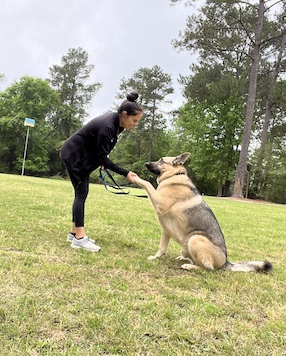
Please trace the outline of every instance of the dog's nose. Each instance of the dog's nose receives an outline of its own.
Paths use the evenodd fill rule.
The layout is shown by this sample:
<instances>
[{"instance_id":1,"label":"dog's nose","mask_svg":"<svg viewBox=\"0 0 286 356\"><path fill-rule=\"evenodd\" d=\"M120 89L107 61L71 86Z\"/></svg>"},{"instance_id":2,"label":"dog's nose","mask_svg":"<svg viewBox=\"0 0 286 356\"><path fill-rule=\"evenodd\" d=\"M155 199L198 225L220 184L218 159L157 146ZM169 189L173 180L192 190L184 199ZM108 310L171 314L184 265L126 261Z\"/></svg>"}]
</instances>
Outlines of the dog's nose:
<instances>
[{"instance_id":1,"label":"dog's nose","mask_svg":"<svg viewBox=\"0 0 286 356\"><path fill-rule=\"evenodd\" d=\"M150 162L146 162L145 165L147 168L150 164Z\"/></svg>"}]
</instances>

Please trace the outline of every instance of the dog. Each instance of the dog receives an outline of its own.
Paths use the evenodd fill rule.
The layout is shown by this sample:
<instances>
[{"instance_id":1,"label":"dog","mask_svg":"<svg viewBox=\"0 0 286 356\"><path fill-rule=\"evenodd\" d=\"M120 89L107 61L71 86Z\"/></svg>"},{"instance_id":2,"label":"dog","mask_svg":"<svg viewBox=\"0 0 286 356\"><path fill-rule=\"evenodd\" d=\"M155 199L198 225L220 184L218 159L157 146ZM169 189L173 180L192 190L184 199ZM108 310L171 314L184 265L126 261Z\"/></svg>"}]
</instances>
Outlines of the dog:
<instances>
[{"instance_id":1,"label":"dog","mask_svg":"<svg viewBox=\"0 0 286 356\"><path fill-rule=\"evenodd\" d=\"M155 162L147 162L146 166L148 170L158 176L157 180L158 186L156 190L151 183L138 177L134 178L134 182L145 189L153 206L159 222L162 228L162 232L160 244L158 252L153 256L147 257L150 261L161 257L166 254L169 242L171 238L181 245L182 249L181 255L177 259L183 261L189 261L180 266L183 270L189 270L202 268L207 270L222 269L231 271L256 272L268 272L272 270L272 264L267 261L253 261L238 263L232 263L228 261L227 250L224 237L219 224L215 216L212 211L205 202L192 181L187 175L187 171L184 165L190 154L188 152L175 157L164 157Z\"/></svg>"}]
</instances>

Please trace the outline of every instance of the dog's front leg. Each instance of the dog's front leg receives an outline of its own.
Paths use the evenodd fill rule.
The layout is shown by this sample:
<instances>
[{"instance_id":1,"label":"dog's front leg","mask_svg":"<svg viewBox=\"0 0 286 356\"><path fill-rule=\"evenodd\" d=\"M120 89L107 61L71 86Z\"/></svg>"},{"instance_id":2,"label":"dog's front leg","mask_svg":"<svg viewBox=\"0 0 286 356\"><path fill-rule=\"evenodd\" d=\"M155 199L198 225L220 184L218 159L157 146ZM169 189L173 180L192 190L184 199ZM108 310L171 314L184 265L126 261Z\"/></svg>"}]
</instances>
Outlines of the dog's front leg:
<instances>
[{"instance_id":1,"label":"dog's front leg","mask_svg":"<svg viewBox=\"0 0 286 356\"><path fill-rule=\"evenodd\" d=\"M166 254L168 246L170 239L170 235L166 234L163 230L162 234L159 249L157 253L153 256L150 256L149 255L148 260L153 260L161 257Z\"/></svg>"},{"instance_id":2,"label":"dog's front leg","mask_svg":"<svg viewBox=\"0 0 286 356\"><path fill-rule=\"evenodd\" d=\"M145 189L152 204L154 208L156 213L160 215L162 212L162 207L160 194L158 193L151 183L147 181L140 178L141 177L137 177L133 179L135 183L139 185Z\"/></svg>"}]
</instances>

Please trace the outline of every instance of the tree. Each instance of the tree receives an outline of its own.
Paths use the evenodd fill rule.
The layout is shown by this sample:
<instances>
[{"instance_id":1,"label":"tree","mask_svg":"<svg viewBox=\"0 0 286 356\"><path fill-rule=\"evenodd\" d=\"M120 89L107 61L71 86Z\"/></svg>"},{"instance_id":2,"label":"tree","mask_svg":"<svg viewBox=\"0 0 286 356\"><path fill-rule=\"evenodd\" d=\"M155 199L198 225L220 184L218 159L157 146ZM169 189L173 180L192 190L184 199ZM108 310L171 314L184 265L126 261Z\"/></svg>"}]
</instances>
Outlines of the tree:
<instances>
[{"instance_id":1,"label":"tree","mask_svg":"<svg viewBox=\"0 0 286 356\"><path fill-rule=\"evenodd\" d=\"M211 105L207 102L189 101L180 111L176 123L179 140L184 142L184 150L191 152L191 169L198 188L206 194L222 196L230 196L230 184L238 157L238 149L242 134L243 120L241 113L241 103L236 96L230 96L223 101L215 103ZM182 136L185 140L180 140Z\"/></svg>"},{"instance_id":2,"label":"tree","mask_svg":"<svg viewBox=\"0 0 286 356\"><path fill-rule=\"evenodd\" d=\"M244 134L242 140L239 162L237 168L233 196L237 196L242 197L244 178L247 163L250 138L254 113L259 65L261 62L261 56L267 53L267 49L272 42L282 35L281 29L277 35L277 27L275 22L269 20L265 15L269 12L272 5L266 6L267 1L261 0L255 5L244 1L236 0L229 1L221 0L208 0L207 5L202 7L200 13L189 17L185 31L180 33L180 39L172 42L175 47L181 49L185 49L198 52L201 63L209 65L220 64L227 68L232 68L233 75L239 78L246 78L245 72L245 68L249 68L249 83L247 92L245 96L247 100L245 115L245 121ZM278 0L275 4L283 4L283 1Z\"/></svg>"},{"instance_id":3,"label":"tree","mask_svg":"<svg viewBox=\"0 0 286 356\"><path fill-rule=\"evenodd\" d=\"M93 97L98 91L103 84L97 83L88 84L92 70L94 69L94 65L88 64L88 55L86 51L81 48L71 48L66 55L62 56L61 65L53 65L49 70L50 78L49 80L52 86L59 94L62 105L62 107L54 118L54 125L61 133L65 138L71 135L71 133L81 126L83 119L88 115L86 110Z\"/></svg>"},{"instance_id":4,"label":"tree","mask_svg":"<svg viewBox=\"0 0 286 356\"><path fill-rule=\"evenodd\" d=\"M285 171L286 163L286 121L278 128L272 129L269 142L266 148L266 154L267 174L267 178L265 184L265 199L278 203L286 203L286 169ZM267 147L269 149L267 152Z\"/></svg>"},{"instance_id":5,"label":"tree","mask_svg":"<svg viewBox=\"0 0 286 356\"><path fill-rule=\"evenodd\" d=\"M154 138L157 131L166 127L166 121L164 118L164 113L162 109L163 104L168 102L165 98L174 91L171 85L172 85L171 76L163 72L159 66L155 66L150 69L148 68L142 68L135 72L132 78L127 80L123 78L120 84L120 90L127 92L135 88L139 90L141 103L144 109L144 117L139 126L139 131L143 131L148 132L149 139L147 143L148 151L147 156L148 160L151 160L153 156ZM140 143L138 146L138 152L140 156Z\"/></svg>"},{"instance_id":6,"label":"tree","mask_svg":"<svg viewBox=\"0 0 286 356\"><path fill-rule=\"evenodd\" d=\"M194 179L201 190L208 194L217 194L220 196L230 196L230 185L233 178L233 173L239 157L239 144L241 140L243 124L244 101L242 96L243 90L240 79L233 75L231 69L227 68L220 64L210 64L204 65L200 63L192 66L193 75L185 77L181 77L181 82L184 86L183 94L188 99L187 103L179 112L178 120L176 120L176 125L180 134L179 140L182 134L186 143L185 151L186 150L191 152L191 162L192 170L195 175Z\"/></svg>"},{"instance_id":7,"label":"tree","mask_svg":"<svg viewBox=\"0 0 286 356\"><path fill-rule=\"evenodd\" d=\"M144 115L136 129L129 132L124 133L120 139L121 143L116 148L113 153L113 157L122 164L132 164L135 171L144 174L143 168L146 160L156 159L167 152L169 148L169 137L167 133L167 118L169 114L162 110L167 102L168 104L167 96L173 93L172 83L170 75L166 74L158 65L151 68L141 68L132 75L129 79L123 78L119 84L120 93L116 96L121 99L126 97L126 94L132 90L137 89L139 93L139 99L144 111Z\"/></svg>"},{"instance_id":8,"label":"tree","mask_svg":"<svg viewBox=\"0 0 286 356\"><path fill-rule=\"evenodd\" d=\"M237 169L236 174L234 188L233 193L233 197L243 197L243 191L245 172L247 167L248 153L252 128L252 123L254 114L254 110L256 97L256 93L258 73L260 60L260 50L262 43L262 34L264 22L265 8L264 0L259 0L259 4L255 34L253 41L253 49L251 54L252 62L249 79L249 86L247 98L246 115L240 155Z\"/></svg>"},{"instance_id":9,"label":"tree","mask_svg":"<svg viewBox=\"0 0 286 356\"><path fill-rule=\"evenodd\" d=\"M26 76L13 84L0 94L0 170L6 173L19 173L22 165L23 155L26 133L26 129L23 124L26 117L35 119L36 123L35 127L30 132L27 160L25 165L27 173L39 175L49 173L49 145L53 135L49 122L49 118L57 108L59 104L59 98L57 93L51 88L46 80L38 79Z\"/></svg>"},{"instance_id":10,"label":"tree","mask_svg":"<svg viewBox=\"0 0 286 356\"><path fill-rule=\"evenodd\" d=\"M274 127L270 130L265 148L264 158L261 167L260 177L261 177L259 189L257 191L256 173L251 179L250 190L257 198L269 200L278 203L286 203L286 169L285 171L286 163L286 120L284 119L282 123ZM255 166L259 155L259 148L253 155L251 163Z\"/></svg>"},{"instance_id":11,"label":"tree","mask_svg":"<svg viewBox=\"0 0 286 356\"><path fill-rule=\"evenodd\" d=\"M268 84L265 91L262 90L262 96L261 100L265 103L265 111L260 138L260 146L257 155L257 161L255 167L254 188L257 194L260 188L263 184L263 163L265 152L269 137L269 132L279 117L279 111L283 104L283 99L275 94L277 86L279 83L279 75L286 72L286 29L285 24L286 8L286 4L284 4L284 13L278 14L277 24L282 23L282 29L284 25L284 34L282 30L282 37L278 37L276 41L274 41L272 45L273 49L269 51L271 59L263 71L262 76L267 79Z\"/></svg>"},{"instance_id":12,"label":"tree","mask_svg":"<svg viewBox=\"0 0 286 356\"><path fill-rule=\"evenodd\" d=\"M277 59L274 65L273 71L270 74L270 87L267 94L266 100L265 111L265 115L261 137L260 151L259 156L259 162L258 166L260 166L262 162L264 156L264 152L267 141L268 131L270 123L271 115L271 109L273 105L274 98L274 94L279 74L282 63L283 55L285 56L286 52L286 31L282 37Z\"/></svg>"},{"instance_id":13,"label":"tree","mask_svg":"<svg viewBox=\"0 0 286 356\"><path fill-rule=\"evenodd\" d=\"M273 101L271 113L271 120L267 134L267 141L264 147L263 160L261 160L261 146L257 148L251 158L251 164L253 167L251 176L250 187L251 194L261 199L265 199L280 203L286 203L285 191L286 188L285 184L286 166L285 160L286 154L286 149L285 145L286 139L286 99L285 101L286 84L286 80L278 80L275 87L275 91L273 97Z\"/></svg>"}]
</instances>

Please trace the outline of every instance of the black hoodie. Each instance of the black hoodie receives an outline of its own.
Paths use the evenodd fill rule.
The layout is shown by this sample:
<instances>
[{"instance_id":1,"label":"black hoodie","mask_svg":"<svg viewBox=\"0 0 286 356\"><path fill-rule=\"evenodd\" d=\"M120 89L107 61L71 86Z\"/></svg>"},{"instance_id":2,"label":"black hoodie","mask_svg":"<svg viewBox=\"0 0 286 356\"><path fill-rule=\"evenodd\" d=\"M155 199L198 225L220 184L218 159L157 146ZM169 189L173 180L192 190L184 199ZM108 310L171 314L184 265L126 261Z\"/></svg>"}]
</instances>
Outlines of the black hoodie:
<instances>
[{"instance_id":1,"label":"black hoodie","mask_svg":"<svg viewBox=\"0 0 286 356\"><path fill-rule=\"evenodd\" d=\"M72 171L73 174L81 180L89 175L90 173L101 165L117 173L126 177L129 171L118 166L107 157L116 144L118 135L125 129L120 126L119 113L108 113L93 119L67 139L62 148L60 155L68 169Z\"/></svg>"}]
</instances>

